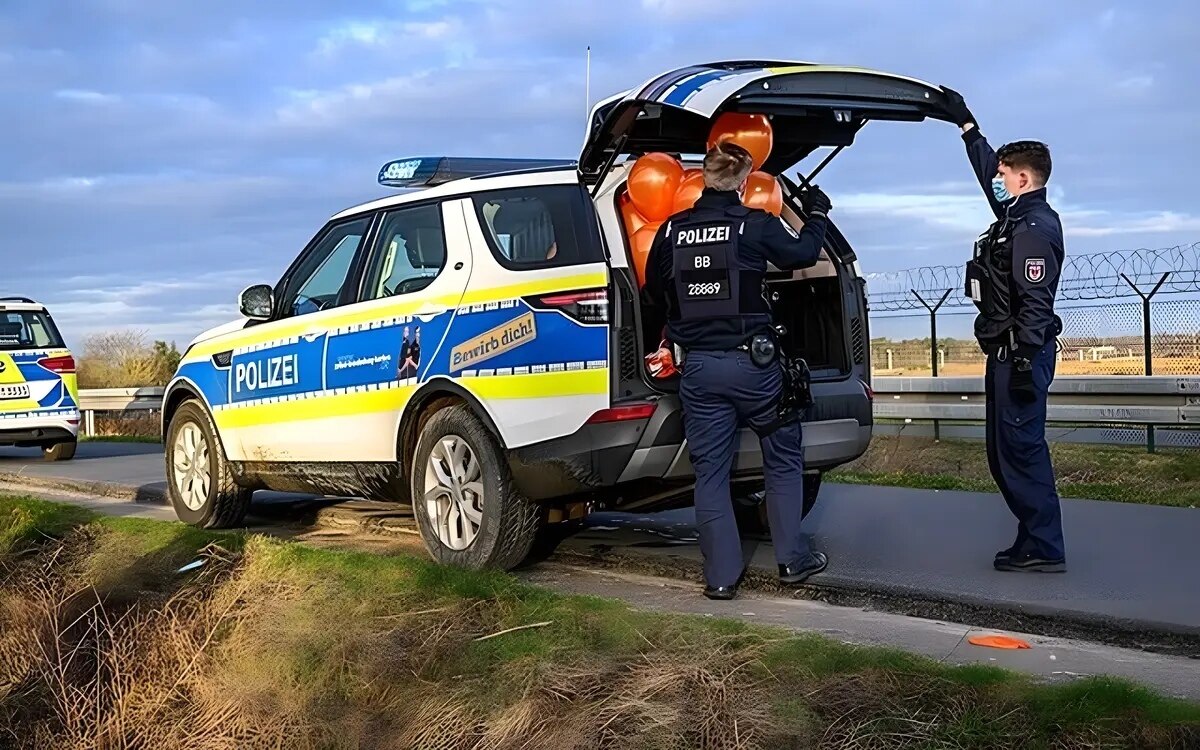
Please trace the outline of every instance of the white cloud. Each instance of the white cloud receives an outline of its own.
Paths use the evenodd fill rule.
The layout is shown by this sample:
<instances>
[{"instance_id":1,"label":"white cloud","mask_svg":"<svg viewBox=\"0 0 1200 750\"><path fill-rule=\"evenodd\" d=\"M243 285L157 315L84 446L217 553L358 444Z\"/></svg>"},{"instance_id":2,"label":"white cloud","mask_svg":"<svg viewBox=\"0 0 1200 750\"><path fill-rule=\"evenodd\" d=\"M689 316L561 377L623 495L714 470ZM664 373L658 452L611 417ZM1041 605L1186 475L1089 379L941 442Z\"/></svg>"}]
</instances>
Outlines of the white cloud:
<instances>
[{"instance_id":1,"label":"white cloud","mask_svg":"<svg viewBox=\"0 0 1200 750\"><path fill-rule=\"evenodd\" d=\"M82 103L100 105L116 103L120 101L120 97L116 95L102 93L97 91L80 89L59 89L54 92L54 96L60 99Z\"/></svg>"},{"instance_id":2,"label":"white cloud","mask_svg":"<svg viewBox=\"0 0 1200 750\"><path fill-rule=\"evenodd\" d=\"M641 0L641 7L645 10L658 15L674 18L679 17L686 17L694 19L698 16L732 12L730 3L726 0ZM760 3L743 0L737 7L737 13L750 12L750 7Z\"/></svg>"},{"instance_id":3,"label":"white cloud","mask_svg":"<svg viewBox=\"0 0 1200 750\"><path fill-rule=\"evenodd\" d=\"M910 194L879 192L862 192L833 196L836 212L857 216L878 216L887 218L920 221L932 227L976 234L995 220L983 195L951 194Z\"/></svg>"},{"instance_id":4,"label":"white cloud","mask_svg":"<svg viewBox=\"0 0 1200 750\"><path fill-rule=\"evenodd\" d=\"M1115 84L1118 88L1137 92L1149 89L1154 86L1155 80L1153 75L1142 74L1130 76L1120 80Z\"/></svg>"},{"instance_id":5,"label":"white cloud","mask_svg":"<svg viewBox=\"0 0 1200 750\"><path fill-rule=\"evenodd\" d=\"M441 19L428 21L403 21L380 19L347 21L337 25L319 39L314 54L323 59L333 58L348 50L359 49L369 49L411 55L421 52L424 48L417 45L422 42L445 42L453 38L461 38L466 34L462 20L454 16Z\"/></svg>"},{"instance_id":6,"label":"white cloud","mask_svg":"<svg viewBox=\"0 0 1200 750\"><path fill-rule=\"evenodd\" d=\"M1133 214L1081 209L1068 209L1060 213L1064 226L1064 234L1068 237L1101 237L1119 235L1139 235L1161 233L1200 232L1200 216L1171 211Z\"/></svg>"},{"instance_id":7,"label":"white cloud","mask_svg":"<svg viewBox=\"0 0 1200 750\"><path fill-rule=\"evenodd\" d=\"M861 192L833 196L836 212L860 218L879 217L909 221L919 221L932 228L978 234L994 220L987 203L975 185L966 183L946 183L951 189L938 193ZM1120 212L1069 204L1062 200L1062 190L1054 190L1050 196L1051 204L1059 212L1066 237L1096 237L1166 233L1200 232L1200 215L1176 211L1138 212Z\"/></svg>"}]
</instances>

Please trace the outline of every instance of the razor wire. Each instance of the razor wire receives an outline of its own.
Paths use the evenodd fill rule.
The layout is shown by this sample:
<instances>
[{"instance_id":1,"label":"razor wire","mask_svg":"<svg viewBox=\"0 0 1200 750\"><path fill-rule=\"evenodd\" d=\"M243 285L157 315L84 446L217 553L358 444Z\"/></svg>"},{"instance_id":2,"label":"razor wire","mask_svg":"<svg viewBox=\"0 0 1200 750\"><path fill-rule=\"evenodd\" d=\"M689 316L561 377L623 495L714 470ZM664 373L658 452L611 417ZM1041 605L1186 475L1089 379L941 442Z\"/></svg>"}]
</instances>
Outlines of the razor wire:
<instances>
[{"instance_id":1,"label":"razor wire","mask_svg":"<svg viewBox=\"0 0 1200 750\"><path fill-rule=\"evenodd\" d=\"M1060 279L1057 298L1061 301L1105 300L1139 295L1131 284L1143 293L1147 293L1162 281L1158 294L1200 292L1200 243L1157 249L1142 248L1081 255L1068 255ZM885 311L924 310L914 291L924 297L939 296L947 290L952 290L944 308L968 307L972 302L964 294L964 265L942 265L866 275L868 302L872 310Z\"/></svg>"}]
</instances>

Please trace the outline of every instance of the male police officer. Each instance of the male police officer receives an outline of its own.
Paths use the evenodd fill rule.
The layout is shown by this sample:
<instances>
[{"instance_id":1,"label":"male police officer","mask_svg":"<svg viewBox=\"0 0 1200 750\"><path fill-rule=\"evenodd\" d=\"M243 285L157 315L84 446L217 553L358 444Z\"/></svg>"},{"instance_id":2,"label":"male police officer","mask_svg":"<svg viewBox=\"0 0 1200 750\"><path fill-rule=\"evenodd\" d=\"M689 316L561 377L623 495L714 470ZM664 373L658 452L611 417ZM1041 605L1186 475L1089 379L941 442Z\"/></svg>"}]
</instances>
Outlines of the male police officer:
<instances>
[{"instance_id":1,"label":"male police officer","mask_svg":"<svg viewBox=\"0 0 1200 750\"><path fill-rule=\"evenodd\" d=\"M762 448L769 524L782 583L796 585L827 566L825 555L812 551L800 528L803 498L803 458L799 417L779 418L785 378L778 356L764 282L768 261L785 270L812 267L818 260L826 229L825 215L832 206L820 189L810 188L805 199L806 224L800 233L767 212L744 207L739 196L753 167L750 153L734 144L723 141L705 155L703 170L706 187L692 209L673 215L658 232L646 261L646 301L666 311L668 339L685 351L680 392L684 413L684 430L696 476L695 505L706 582L705 595L712 599L733 599L744 572L742 550L728 486L739 424L747 424L758 434Z\"/></svg>"},{"instance_id":2,"label":"male police officer","mask_svg":"<svg viewBox=\"0 0 1200 750\"><path fill-rule=\"evenodd\" d=\"M992 475L1019 525L1014 544L995 556L994 567L999 570L1061 572L1066 568L1059 498L1045 433L1048 388L1055 374L1056 339L1063 326L1053 308L1064 256L1064 241L1059 215L1047 204L1045 184L1051 173L1051 158L1046 145L1033 141L1010 142L995 153L987 142L960 94L946 88L948 113L962 129L968 155L998 221L979 237L966 270L966 292L980 311L975 323L975 334L987 356L985 385L987 452Z\"/></svg>"}]
</instances>

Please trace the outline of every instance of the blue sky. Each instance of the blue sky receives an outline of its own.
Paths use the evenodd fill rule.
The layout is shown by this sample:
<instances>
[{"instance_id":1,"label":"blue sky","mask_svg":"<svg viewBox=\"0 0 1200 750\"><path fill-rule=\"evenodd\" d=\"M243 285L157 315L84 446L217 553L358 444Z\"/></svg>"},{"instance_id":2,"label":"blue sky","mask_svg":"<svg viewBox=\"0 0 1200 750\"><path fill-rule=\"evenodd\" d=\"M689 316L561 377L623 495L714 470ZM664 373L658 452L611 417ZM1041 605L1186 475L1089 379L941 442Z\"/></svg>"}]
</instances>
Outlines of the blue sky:
<instances>
[{"instance_id":1,"label":"blue sky","mask_svg":"<svg viewBox=\"0 0 1200 750\"><path fill-rule=\"evenodd\" d=\"M71 342L99 329L134 328L183 344L198 332L235 316L235 294L248 283L273 281L329 215L387 192L374 183L378 166L392 157L427 154L576 157L585 115L584 49L592 45L592 101L674 67L724 58L794 59L875 67L953 86L963 92L994 144L1031 136L1049 142L1055 159L1051 196L1066 223L1068 253L1200 242L1200 211L1194 196L1200 64L1200 4L1160 0L1140 6L1082 2L934 0L915 6L860 0L784 3L749 0L579 0L573 3L467 0L320 1L6 0L0 10L0 94L7 106L0 122L0 293L32 294L50 304ZM989 218L954 127L933 122L870 125L818 180L834 201L834 215L870 273L961 261Z\"/></svg>"}]
</instances>

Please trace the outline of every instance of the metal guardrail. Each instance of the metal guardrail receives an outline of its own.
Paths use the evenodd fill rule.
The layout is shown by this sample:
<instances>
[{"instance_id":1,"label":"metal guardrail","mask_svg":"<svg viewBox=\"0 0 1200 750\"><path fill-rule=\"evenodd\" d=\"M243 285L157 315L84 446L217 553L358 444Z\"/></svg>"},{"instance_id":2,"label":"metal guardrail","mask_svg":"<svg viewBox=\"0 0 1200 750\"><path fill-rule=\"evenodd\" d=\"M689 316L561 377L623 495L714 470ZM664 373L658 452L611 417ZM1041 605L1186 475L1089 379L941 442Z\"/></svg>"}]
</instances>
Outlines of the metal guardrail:
<instances>
[{"instance_id":1,"label":"metal guardrail","mask_svg":"<svg viewBox=\"0 0 1200 750\"><path fill-rule=\"evenodd\" d=\"M1200 425L1200 377L1156 376L1064 376L1056 379L1051 385L1047 419L1052 422L1087 424L1158 426ZM932 421L984 421L986 414L983 377L906 377L882 376L873 378L872 386L876 393L874 412L875 418Z\"/></svg>"},{"instance_id":2,"label":"metal guardrail","mask_svg":"<svg viewBox=\"0 0 1200 750\"><path fill-rule=\"evenodd\" d=\"M165 388L159 387L82 389L78 392L83 432L87 435L95 435L95 413L101 412L144 411L161 409Z\"/></svg>"},{"instance_id":3,"label":"metal guardrail","mask_svg":"<svg viewBox=\"0 0 1200 750\"><path fill-rule=\"evenodd\" d=\"M1052 422L1173 426L1200 425L1200 377L1160 376L1064 376L1056 379L1051 386L1048 420ZM873 378L872 386L876 394L874 412L875 418L926 421L983 421L985 417L984 378L979 377L911 377L881 376ZM80 391L80 404L88 434L94 431L94 413L160 409L164 390L161 386L140 388L88 389Z\"/></svg>"}]
</instances>

